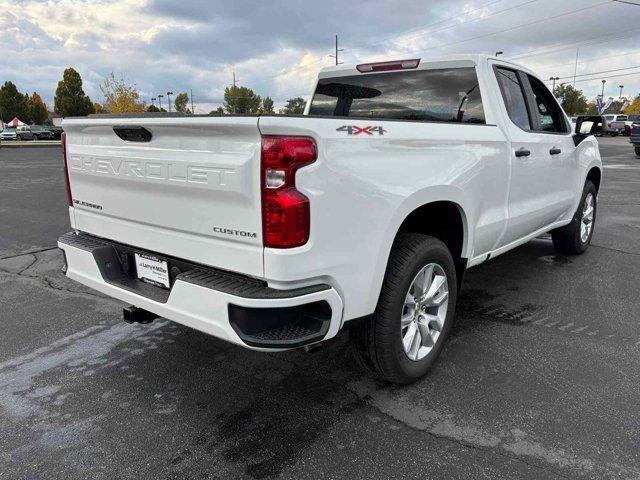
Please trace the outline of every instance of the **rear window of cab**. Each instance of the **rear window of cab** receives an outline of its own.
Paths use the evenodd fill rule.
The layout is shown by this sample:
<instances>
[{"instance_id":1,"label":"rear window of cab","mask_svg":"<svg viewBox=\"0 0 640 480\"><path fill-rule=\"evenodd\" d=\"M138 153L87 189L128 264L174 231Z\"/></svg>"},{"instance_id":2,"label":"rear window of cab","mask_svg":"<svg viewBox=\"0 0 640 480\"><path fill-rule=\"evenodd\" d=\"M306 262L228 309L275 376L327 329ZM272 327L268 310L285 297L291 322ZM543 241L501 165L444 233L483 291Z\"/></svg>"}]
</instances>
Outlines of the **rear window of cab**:
<instances>
[{"instance_id":1,"label":"rear window of cab","mask_svg":"<svg viewBox=\"0 0 640 480\"><path fill-rule=\"evenodd\" d=\"M365 117L380 119L410 120L455 123L485 124L485 116L476 72L474 67L408 71L367 74L321 79L318 84L310 106L309 114L318 116Z\"/></svg>"}]
</instances>

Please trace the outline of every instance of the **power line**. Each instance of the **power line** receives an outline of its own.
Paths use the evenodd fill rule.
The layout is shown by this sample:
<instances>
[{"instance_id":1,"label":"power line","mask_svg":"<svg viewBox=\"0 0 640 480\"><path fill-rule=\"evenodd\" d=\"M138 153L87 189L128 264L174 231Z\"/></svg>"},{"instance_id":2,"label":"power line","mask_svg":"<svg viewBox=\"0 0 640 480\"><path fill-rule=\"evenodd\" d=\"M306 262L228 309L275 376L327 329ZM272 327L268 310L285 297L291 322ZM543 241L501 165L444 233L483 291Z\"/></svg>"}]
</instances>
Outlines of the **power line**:
<instances>
[{"instance_id":1,"label":"power line","mask_svg":"<svg viewBox=\"0 0 640 480\"><path fill-rule=\"evenodd\" d=\"M583 82L594 81L598 81L602 79L606 79L623 77L636 75L640 75L640 70L639 72L625 73L626 74L611 75L603 76L605 77L600 76L592 78L576 80L576 83Z\"/></svg>"},{"instance_id":2,"label":"power line","mask_svg":"<svg viewBox=\"0 0 640 480\"><path fill-rule=\"evenodd\" d=\"M563 77L558 77L556 78L560 80L564 79L568 79L576 77L581 77L594 75L598 75L606 73L618 72L620 71L633 69L640 68L640 64L639 66L627 67L609 70L594 72L582 74L574 75ZM547 81L551 81L549 80L544 80Z\"/></svg>"}]
</instances>

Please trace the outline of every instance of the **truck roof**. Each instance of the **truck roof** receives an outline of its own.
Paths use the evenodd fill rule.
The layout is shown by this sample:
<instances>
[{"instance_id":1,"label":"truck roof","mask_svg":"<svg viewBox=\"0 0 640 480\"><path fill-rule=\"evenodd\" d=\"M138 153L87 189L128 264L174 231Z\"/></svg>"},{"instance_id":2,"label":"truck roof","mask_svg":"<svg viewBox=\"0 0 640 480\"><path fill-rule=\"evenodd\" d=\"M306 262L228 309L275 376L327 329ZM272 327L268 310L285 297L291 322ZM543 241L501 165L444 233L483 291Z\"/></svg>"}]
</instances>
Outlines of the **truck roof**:
<instances>
[{"instance_id":1,"label":"truck roof","mask_svg":"<svg viewBox=\"0 0 640 480\"><path fill-rule=\"evenodd\" d=\"M341 76L361 73L356 69L357 65L398 60L416 59L420 59L418 70L444 67L449 66L461 67L468 66L474 66L491 59L501 63L513 65L522 70L529 72L529 69L509 61L503 58L484 54L458 54L436 57L419 57L408 54L397 58L370 61L353 64L323 67L319 72L319 78L325 78L335 76Z\"/></svg>"}]
</instances>

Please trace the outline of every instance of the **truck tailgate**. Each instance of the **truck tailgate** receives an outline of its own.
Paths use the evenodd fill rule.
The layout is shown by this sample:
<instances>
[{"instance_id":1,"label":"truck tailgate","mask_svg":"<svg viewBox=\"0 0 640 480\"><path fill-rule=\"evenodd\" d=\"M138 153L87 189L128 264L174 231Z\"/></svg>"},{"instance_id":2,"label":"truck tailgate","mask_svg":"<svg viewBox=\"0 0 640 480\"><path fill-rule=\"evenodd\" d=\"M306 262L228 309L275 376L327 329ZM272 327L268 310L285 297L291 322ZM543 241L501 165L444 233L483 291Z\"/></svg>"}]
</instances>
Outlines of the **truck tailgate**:
<instances>
[{"instance_id":1,"label":"truck tailgate","mask_svg":"<svg viewBox=\"0 0 640 480\"><path fill-rule=\"evenodd\" d=\"M143 249L253 276L263 276L263 260L260 181L260 136L256 117L140 117L136 118L94 118L65 120L63 126L67 136L67 160L73 204L72 221L76 229ZM151 133L150 141L131 141L125 134L141 127Z\"/></svg>"}]
</instances>

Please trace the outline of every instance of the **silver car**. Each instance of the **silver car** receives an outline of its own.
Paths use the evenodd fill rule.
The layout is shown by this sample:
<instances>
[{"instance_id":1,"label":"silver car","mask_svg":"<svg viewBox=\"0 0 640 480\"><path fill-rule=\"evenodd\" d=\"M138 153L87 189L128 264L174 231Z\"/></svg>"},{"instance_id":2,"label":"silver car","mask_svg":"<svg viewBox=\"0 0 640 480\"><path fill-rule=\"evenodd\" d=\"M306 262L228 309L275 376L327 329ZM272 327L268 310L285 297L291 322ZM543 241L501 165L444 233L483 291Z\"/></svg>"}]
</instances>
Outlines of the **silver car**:
<instances>
[{"instance_id":1,"label":"silver car","mask_svg":"<svg viewBox=\"0 0 640 480\"><path fill-rule=\"evenodd\" d=\"M623 133L625 129L625 122L627 119L627 115L623 115L607 114L609 115L604 115L604 119L602 133L604 135L609 135L616 136Z\"/></svg>"},{"instance_id":2,"label":"silver car","mask_svg":"<svg viewBox=\"0 0 640 480\"><path fill-rule=\"evenodd\" d=\"M0 140L16 140L17 138L16 128L14 127L8 127L1 131L0 133Z\"/></svg>"}]
</instances>

